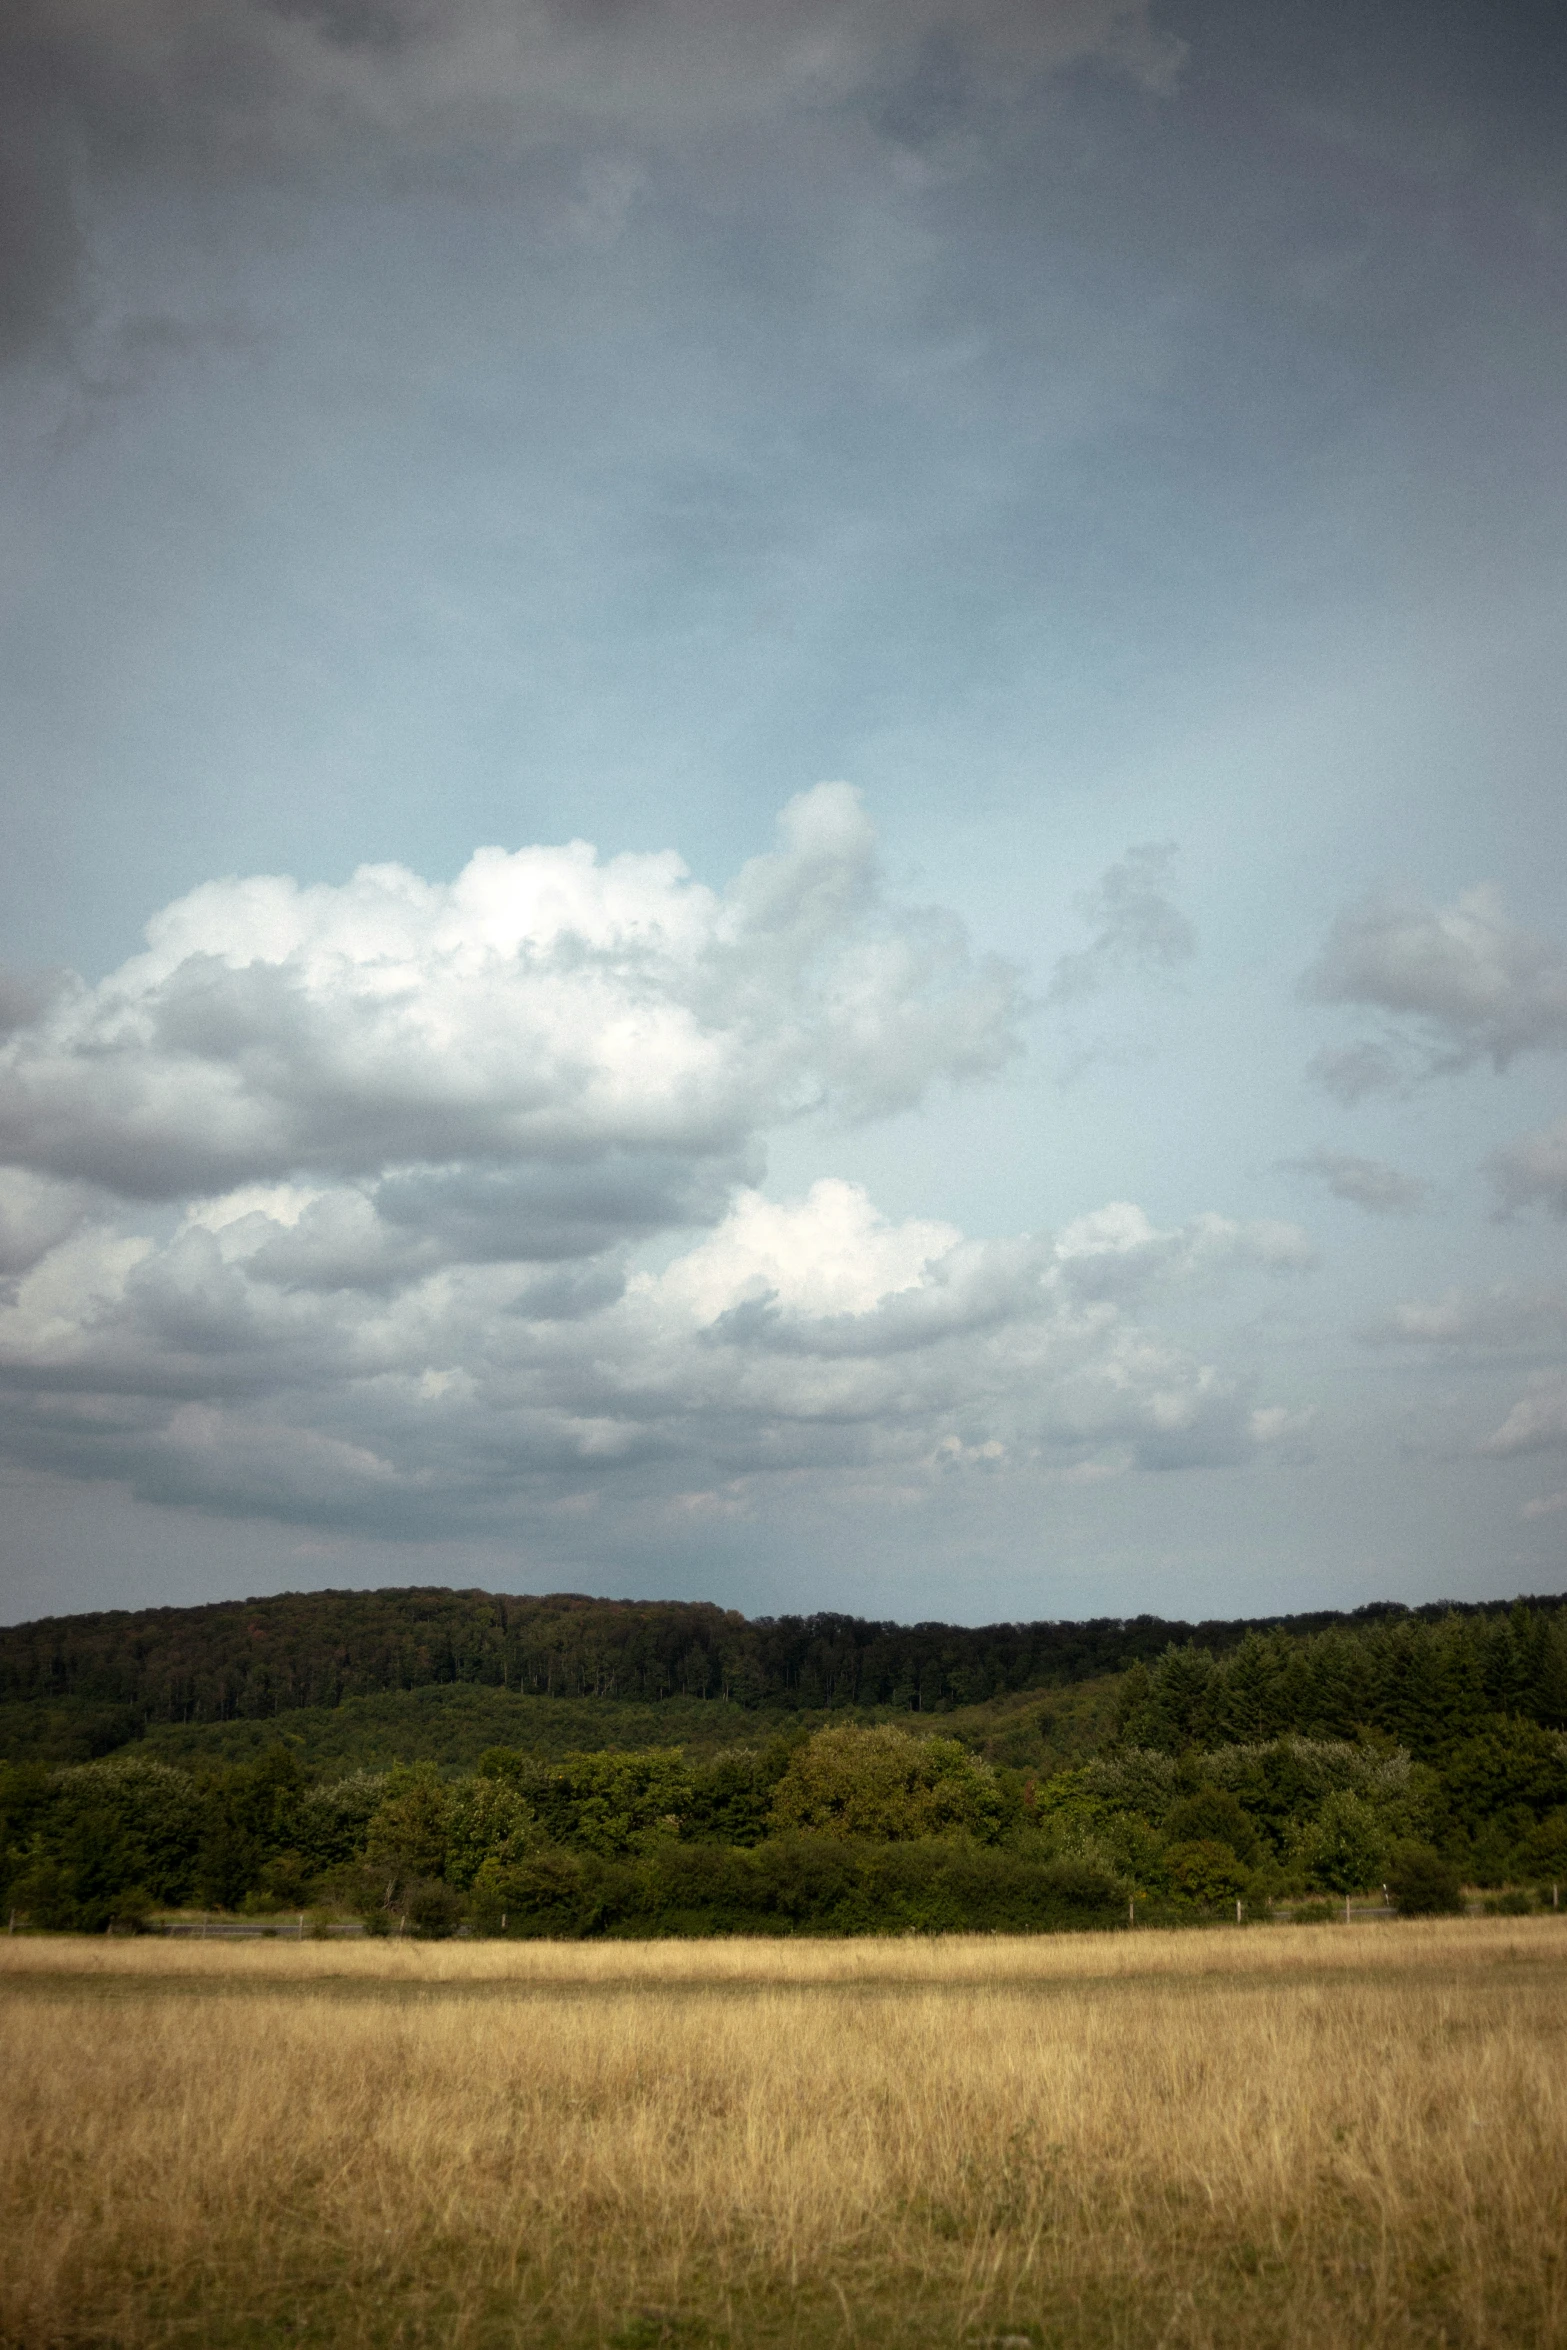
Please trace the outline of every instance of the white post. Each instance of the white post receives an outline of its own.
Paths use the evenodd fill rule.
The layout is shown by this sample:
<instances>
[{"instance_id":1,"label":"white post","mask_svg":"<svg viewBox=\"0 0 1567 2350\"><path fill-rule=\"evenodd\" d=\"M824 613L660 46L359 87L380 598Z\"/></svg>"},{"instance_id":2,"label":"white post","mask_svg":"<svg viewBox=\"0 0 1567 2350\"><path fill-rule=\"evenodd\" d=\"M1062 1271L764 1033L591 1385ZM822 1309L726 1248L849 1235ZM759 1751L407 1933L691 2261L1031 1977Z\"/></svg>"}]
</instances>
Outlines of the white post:
<instances>
[{"instance_id":1,"label":"white post","mask_svg":"<svg viewBox=\"0 0 1567 2350\"><path fill-rule=\"evenodd\" d=\"M298 1938L302 1940L305 1933L305 1918L304 1913L299 1913L298 1918Z\"/></svg>"},{"instance_id":2,"label":"white post","mask_svg":"<svg viewBox=\"0 0 1567 2350\"><path fill-rule=\"evenodd\" d=\"M1134 1898L1129 1897L1128 1908L1128 1920L1129 1926L1135 1926Z\"/></svg>"},{"instance_id":3,"label":"white post","mask_svg":"<svg viewBox=\"0 0 1567 2350\"><path fill-rule=\"evenodd\" d=\"M1236 1904L1236 1922L1238 1926L1242 1923L1242 1901L1237 1897Z\"/></svg>"},{"instance_id":4,"label":"white post","mask_svg":"<svg viewBox=\"0 0 1567 2350\"><path fill-rule=\"evenodd\" d=\"M1345 1920L1346 1924L1351 1923L1351 1911L1350 1896L1346 1892L1345 1901Z\"/></svg>"}]
</instances>

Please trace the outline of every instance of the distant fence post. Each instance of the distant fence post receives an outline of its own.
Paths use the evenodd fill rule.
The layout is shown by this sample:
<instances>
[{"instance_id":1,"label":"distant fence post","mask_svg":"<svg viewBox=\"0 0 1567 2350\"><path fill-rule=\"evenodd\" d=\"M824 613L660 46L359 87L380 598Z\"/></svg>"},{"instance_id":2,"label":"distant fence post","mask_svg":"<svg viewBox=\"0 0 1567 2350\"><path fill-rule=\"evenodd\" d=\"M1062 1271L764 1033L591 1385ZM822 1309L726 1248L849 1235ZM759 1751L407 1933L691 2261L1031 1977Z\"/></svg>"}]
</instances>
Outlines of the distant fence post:
<instances>
[{"instance_id":1,"label":"distant fence post","mask_svg":"<svg viewBox=\"0 0 1567 2350\"><path fill-rule=\"evenodd\" d=\"M1135 1914L1134 1897L1129 1897L1128 1906L1128 1921L1129 1927L1135 1926Z\"/></svg>"},{"instance_id":2,"label":"distant fence post","mask_svg":"<svg viewBox=\"0 0 1567 2350\"><path fill-rule=\"evenodd\" d=\"M1345 1899L1345 1920L1346 1924L1351 1923L1351 1906L1350 1895L1346 1892Z\"/></svg>"}]
</instances>

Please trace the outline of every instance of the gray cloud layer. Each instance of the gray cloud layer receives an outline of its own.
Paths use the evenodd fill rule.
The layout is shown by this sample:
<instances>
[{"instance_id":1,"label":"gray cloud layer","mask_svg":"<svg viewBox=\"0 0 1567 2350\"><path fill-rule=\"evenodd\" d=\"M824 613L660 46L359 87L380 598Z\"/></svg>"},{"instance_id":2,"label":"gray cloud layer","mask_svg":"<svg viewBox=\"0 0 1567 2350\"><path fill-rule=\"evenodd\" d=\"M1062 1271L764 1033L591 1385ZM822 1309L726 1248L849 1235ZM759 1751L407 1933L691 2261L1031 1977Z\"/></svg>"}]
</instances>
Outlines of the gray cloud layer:
<instances>
[{"instance_id":1,"label":"gray cloud layer","mask_svg":"<svg viewBox=\"0 0 1567 2350\"><path fill-rule=\"evenodd\" d=\"M1280 1165L1321 1180L1332 1195L1376 1215L1406 1216L1419 1212L1430 1192L1429 1183L1376 1159L1322 1148Z\"/></svg>"},{"instance_id":2,"label":"gray cloud layer","mask_svg":"<svg viewBox=\"0 0 1567 2350\"><path fill-rule=\"evenodd\" d=\"M1480 1455L1501 1461L1567 1446L1567 1382L1558 1359L1567 1333L1567 1288L1556 1282L1495 1284L1484 1290L1451 1289L1437 1299L1406 1301L1360 1332L1363 1341L1379 1347L1401 1346L1453 1364L1535 1358L1543 1364L1501 1422L1477 1445ZM1526 1507L1525 1518L1552 1514L1560 1497Z\"/></svg>"},{"instance_id":3,"label":"gray cloud layer","mask_svg":"<svg viewBox=\"0 0 1567 2350\"><path fill-rule=\"evenodd\" d=\"M1358 1045L1320 1055L1314 1067L1321 1081L1347 1102L1394 1086L1411 1075L1457 1072L1484 1058L1501 1071L1522 1053L1567 1048L1567 949L1510 921L1495 887L1485 883L1461 893L1452 905L1438 908L1415 899L1371 898L1341 914L1304 985L1308 997L1320 1003L1359 1006L1381 1012L1395 1025L1391 1042Z\"/></svg>"},{"instance_id":4,"label":"gray cloud layer","mask_svg":"<svg viewBox=\"0 0 1567 2350\"><path fill-rule=\"evenodd\" d=\"M967 1243L948 1225L884 1222L859 1187L828 1179L784 1206L742 1190L718 1228L655 1275L614 1264L541 1274L525 1264L404 1267L402 1281L333 1288L301 1280L289 1239L323 1205L275 1195L266 1208L239 1199L195 1208L167 1244L93 1227L45 1257L0 1316L11 1456L70 1475L125 1477L142 1497L419 1533L631 1488L663 1507L736 1505L758 1475L845 1470L918 1479L960 1468L1117 1471L1239 1461L1282 1432L1282 1416L1255 1409L1243 1386L1147 1326L1146 1311L1188 1286L1248 1265L1288 1272L1307 1260L1297 1232L1209 1218L1160 1234L1133 1208L1107 1210L1052 1238Z\"/></svg>"},{"instance_id":5,"label":"gray cloud layer","mask_svg":"<svg viewBox=\"0 0 1567 2350\"><path fill-rule=\"evenodd\" d=\"M249 0L19 0L0 21L0 355L12 355L64 334L80 301L94 215L105 193L131 185L368 182L404 192L413 178L441 188L549 172L551 152L582 140L611 149L575 197L584 234L613 219L635 195L636 171L612 150L627 138L675 144L848 109L873 132L917 144L947 128L953 105L978 88L995 97L1075 59L1097 54L1148 83L1166 83L1180 61L1179 45L1151 29L1147 0L785 0L765 9L736 8L727 0L637 0L630 7L592 8L558 0Z\"/></svg>"},{"instance_id":6,"label":"gray cloud layer","mask_svg":"<svg viewBox=\"0 0 1567 2350\"><path fill-rule=\"evenodd\" d=\"M1502 1213L1508 1214L1530 1205L1541 1204L1558 1218L1567 1218L1567 1118L1560 1118L1544 1129L1516 1139L1497 1150L1487 1163Z\"/></svg>"},{"instance_id":7,"label":"gray cloud layer","mask_svg":"<svg viewBox=\"0 0 1567 2350\"><path fill-rule=\"evenodd\" d=\"M1560 1344L1567 1335L1567 1290L1555 1285L1498 1284L1479 1292L1455 1287L1436 1300L1408 1300L1360 1332L1366 1342L1379 1345L1398 1344L1450 1353L1517 1353Z\"/></svg>"},{"instance_id":8,"label":"gray cloud layer","mask_svg":"<svg viewBox=\"0 0 1567 2350\"><path fill-rule=\"evenodd\" d=\"M1196 930L1171 897L1167 885L1178 851L1175 842L1137 844L1104 873L1095 889L1078 900L1078 911L1095 933L1088 947L1057 958L1047 998L1058 1005L1092 994L1129 976L1166 978L1197 954Z\"/></svg>"}]
</instances>

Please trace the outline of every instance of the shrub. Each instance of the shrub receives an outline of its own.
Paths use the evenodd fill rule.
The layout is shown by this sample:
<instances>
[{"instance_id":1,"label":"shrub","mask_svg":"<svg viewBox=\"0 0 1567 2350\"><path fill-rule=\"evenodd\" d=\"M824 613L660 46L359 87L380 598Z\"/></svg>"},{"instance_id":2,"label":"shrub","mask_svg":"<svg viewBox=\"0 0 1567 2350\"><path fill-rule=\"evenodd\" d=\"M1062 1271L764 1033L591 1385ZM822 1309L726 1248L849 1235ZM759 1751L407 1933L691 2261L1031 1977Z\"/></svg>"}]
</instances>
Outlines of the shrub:
<instances>
[{"instance_id":1,"label":"shrub","mask_svg":"<svg viewBox=\"0 0 1567 2350\"><path fill-rule=\"evenodd\" d=\"M1542 1880L1567 1880L1567 1808L1559 1808L1551 1813L1525 1836L1519 1849L1523 1864L1531 1875Z\"/></svg>"},{"instance_id":2,"label":"shrub","mask_svg":"<svg viewBox=\"0 0 1567 2350\"><path fill-rule=\"evenodd\" d=\"M268 1905L276 1908L299 1910L307 1905L310 1895L310 1880L301 1856L297 1851L285 1851L273 1855L264 1865L260 1873L258 1890Z\"/></svg>"},{"instance_id":3,"label":"shrub","mask_svg":"<svg viewBox=\"0 0 1567 2350\"><path fill-rule=\"evenodd\" d=\"M1400 1916L1426 1916L1462 1914L1465 1905L1456 1869L1432 1846L1408 1842L1395 1850L1386 1881L1388 1894Z\"/></svg>"},{"instance_id":4,"label":"shrub","mask_svg":"<svg viewBox=\"0 0 1567 2350\"><path fill-rule=\"evenodd\" d=\"M440 1880L415 1880L405 1887L400 1908L410 1928L423 1939L447 1938L454 1934L463 1917L463 1903L452 1887Z\"/></svg>"},{"instance_id":5,"label":"shrub","mask_svg":"<svg viewBox=\"0 0 1567 2350\"><path fill-rule=\"evenodd\" d=\"M1182 1900L1205 1904L1232 1900L1247 1891L1251 1876L1229 1845L1210 1838L1173 1844L1164 1858L1173 1891Z\"/></svg>"},{"instance_id":6,"label":"shrub","mask_svg":"<svg viewBox=\"0 0 1567 2350\"><path fill-rule=\"evenodd\" d=\"M592 1930L603 1915L595 1881L598 1871L592 1857L546 1848L533 1852L509 1867L483 1866L475 1885L476 1902L482 1927L496 1931L503 1913L510 1931L531 1937L574 1938Z\"/></svg>"},{"instance_id":7,"label":"shrub","mask_svg":"<svg viewBox=\"0 0 1567 2350\"><path fill-rule=\"evenodd\" d=\"M1028 1932L1121 1925L1126 1894L1114 1878L1086 1863L1038 1860L949 1838L885 1844L797 1832L753 1848L670 1844L634 1864L607 1863L588 1856L539 1851L513 1869L476 1880L474 1915L482 1930L505 1930L526 1935L662 1935L1004 1931Z\"/></svg>"}]
</instances>

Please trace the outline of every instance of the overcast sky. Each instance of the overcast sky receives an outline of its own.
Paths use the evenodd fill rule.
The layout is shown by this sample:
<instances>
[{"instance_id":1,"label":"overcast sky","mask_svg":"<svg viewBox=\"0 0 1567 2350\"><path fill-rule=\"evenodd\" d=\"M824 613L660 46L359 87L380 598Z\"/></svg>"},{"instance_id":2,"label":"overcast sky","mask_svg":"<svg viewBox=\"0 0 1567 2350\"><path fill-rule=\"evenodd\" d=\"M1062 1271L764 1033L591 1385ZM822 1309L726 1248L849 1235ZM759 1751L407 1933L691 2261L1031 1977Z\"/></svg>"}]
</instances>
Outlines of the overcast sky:
<instances>
[{"instance_id":1,"label":"overcast sky","mask_svg":"<svg viewBox=\"0 0 1567 2350\"><path fill-rule=\"evenodd\" d=\"M446 1581L925 1617L1239 1613L1567 1588L1567 430L1567 15L1458 0L80 0L76 0L20 0L0 21L0 905L0 1615L326 1585Z\"/></svg>"}]
</instances>

